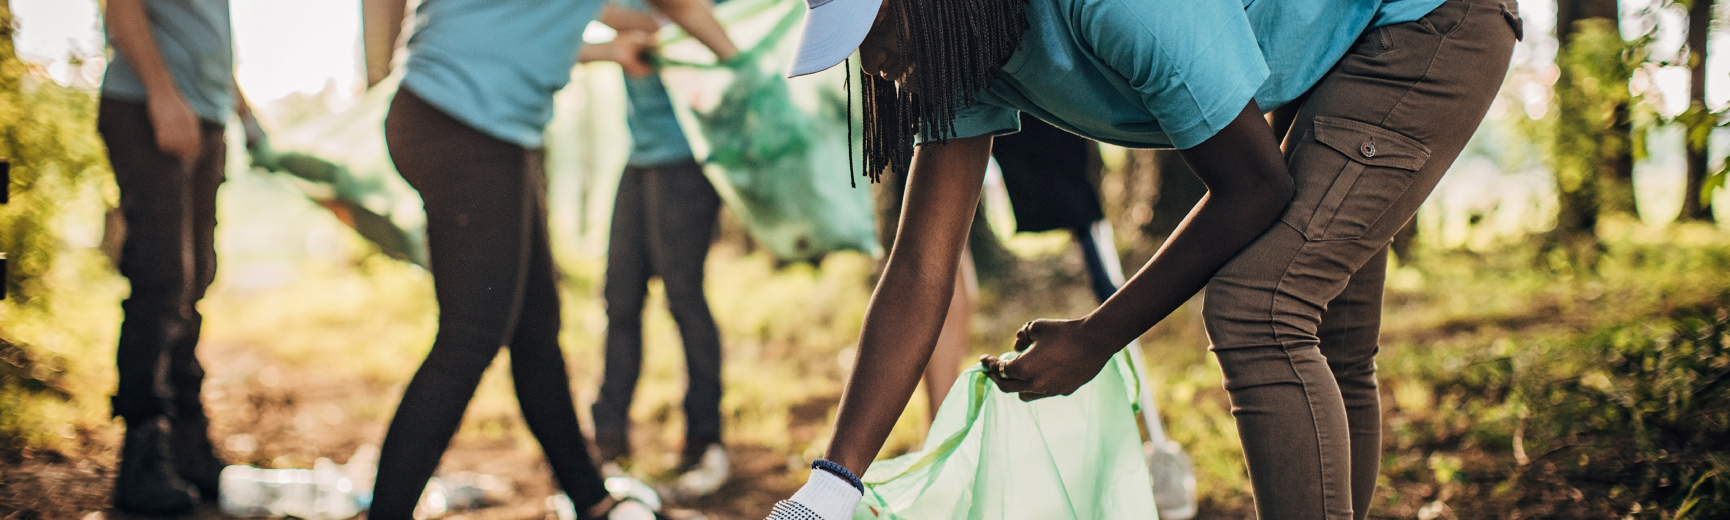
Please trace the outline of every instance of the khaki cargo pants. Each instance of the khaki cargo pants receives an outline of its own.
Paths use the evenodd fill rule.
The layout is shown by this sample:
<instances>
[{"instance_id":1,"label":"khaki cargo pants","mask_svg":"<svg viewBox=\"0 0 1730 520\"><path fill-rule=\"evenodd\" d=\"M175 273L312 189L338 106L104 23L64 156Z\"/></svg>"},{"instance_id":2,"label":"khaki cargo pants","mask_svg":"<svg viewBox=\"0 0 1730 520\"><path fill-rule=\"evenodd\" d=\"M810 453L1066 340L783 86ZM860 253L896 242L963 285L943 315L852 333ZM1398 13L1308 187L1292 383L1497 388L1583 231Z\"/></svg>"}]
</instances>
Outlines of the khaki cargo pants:
<instances>
[{"instance_id":1,"label":"khaki cargo pants","mask_svg":"<svg viewBox=\"0 0 1730 520\"><path fill-rule=\"evenodd\" d=\"M1474 133L1502 83L1521 24L1512 0L1448 0L1421 20L1368 30L1304 100L1284 145L1298 192L1283 218L1228 263L1206 287L1205 324L1225 375L1261 519L1365 519L1379 470L1381 421L1375 366L1388 247L1395 233L1411 218Z\"/></svg>"}]
</instances>

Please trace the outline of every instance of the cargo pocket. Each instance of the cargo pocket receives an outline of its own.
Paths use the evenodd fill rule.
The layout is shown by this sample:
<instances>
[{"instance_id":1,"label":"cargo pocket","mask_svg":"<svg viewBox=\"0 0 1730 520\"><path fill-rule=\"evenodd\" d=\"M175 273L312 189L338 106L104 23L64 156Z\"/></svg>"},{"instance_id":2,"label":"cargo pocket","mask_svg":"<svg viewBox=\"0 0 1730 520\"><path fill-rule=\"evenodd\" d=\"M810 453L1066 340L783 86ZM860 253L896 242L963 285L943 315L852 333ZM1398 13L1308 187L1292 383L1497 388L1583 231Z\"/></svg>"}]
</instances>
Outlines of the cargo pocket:
<instances>
[{"instance_id":1,"label":"cargo pocket","mask_svg":"<svg viewBox=\"0 0 1730 520\"><path fill-rule=\"evenodd\" d=\"M1403 196L1430 155L1429 149L1420 143L1401 134L1366 123L1333 117L1316 117L1312 136L1319 145L1302 164L1291 164L1292 168L1318 167L1339 170L1305 225L1300 227L1310 240L1349 240L1359 238L1379 221L1391 206ZM1293 175L1304 175L1295 170Z\"/></svg>"}]
</instances>

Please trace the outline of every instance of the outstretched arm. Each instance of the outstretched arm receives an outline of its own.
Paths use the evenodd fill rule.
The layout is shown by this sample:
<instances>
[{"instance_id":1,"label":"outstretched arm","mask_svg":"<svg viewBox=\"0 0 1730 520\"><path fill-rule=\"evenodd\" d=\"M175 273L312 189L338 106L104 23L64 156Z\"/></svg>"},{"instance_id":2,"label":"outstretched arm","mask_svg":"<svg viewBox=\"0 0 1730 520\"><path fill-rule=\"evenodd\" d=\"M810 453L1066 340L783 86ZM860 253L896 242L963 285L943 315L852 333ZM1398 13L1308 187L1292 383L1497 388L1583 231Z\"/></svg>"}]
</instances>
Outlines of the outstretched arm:
<instances>
[{"instance_id":1,"label":"outstretched arm","mask_svg":"<svg viewBox=\"0 0 1730 520\"><path fill-rule=\"evenodd\" d=\"M646 62L645 55L652 51L655 42L651 34L640 31L627 30L620 31L613 40L605 43L584 45L579 52L578 62L611 61L618 63L626 75L634 77L642 77L653 73L654 69Z\"/></svg>"},{"instance_id":2,"label":"outstretched arm","mask_svg":"<svg viewBox=\"0 0 1730 520\"><path fill-rule=\"evenodd\" d=\"M406 0L362 0L363 46L368 88L377 84L390 74L392 62L399 42L406 13Z\"/></svg>"},{"instance_id":3,"label":"outstretched arm","mask_svg":"<svg viewBox=\"0 0 1730 520\"><path fill-rule=\"evenodd\" d=\"M916 151L908 179L902 213L888 261L865 314L856 364L842 399L826 458L858 474L863 474L877 454L912 395L937 341L951 300L958 263L977 205L992 141L990 135L922 145Z\"/></svg>"},{"instance_id":4,"label":"outstretched arm","mask_svg":"<svg viewBox=\"0 0 1730 520\"><path fill-rule=\"evenodd\" d=\"M648 0L649 4L682 28L711 50L723 62L738 56L739 52L714 15L712 3L708 0Z\"/></svg>"},{"instance_id":5,"label":"outstretched arm","mask_svg":"<svg viewBox=\"0 0 1730 520\"><path fill-rule=\"evenodd\" d=\"M1076 320L1038 320L1018 333L1016 350L1027 349L1023 355L1010 361L984 358L990 374L1004 391L1019 392L1024 400L1069 394L1093 378L1113 354L1167 316L1204 287L1221 267L1277 220L1288 205L1294 189L1277 140L1258 107L1252 100L1230 125L1199 145L1180 152L1209 190L1152 259L1113 296L1086 317Z\"/></svg>"}]
</instances>

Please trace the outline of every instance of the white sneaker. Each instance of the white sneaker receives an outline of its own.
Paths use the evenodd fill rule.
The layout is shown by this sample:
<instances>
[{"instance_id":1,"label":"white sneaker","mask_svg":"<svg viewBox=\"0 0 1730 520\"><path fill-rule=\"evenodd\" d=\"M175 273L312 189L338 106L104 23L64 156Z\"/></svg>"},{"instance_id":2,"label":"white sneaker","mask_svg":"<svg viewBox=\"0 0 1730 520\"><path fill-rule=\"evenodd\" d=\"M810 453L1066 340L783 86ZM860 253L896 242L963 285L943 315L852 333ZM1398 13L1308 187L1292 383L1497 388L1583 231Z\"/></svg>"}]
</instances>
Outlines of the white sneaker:
<instances>
[{"instance_id":1,"label":"white sneaker","mask_svg":"<svg viewBox=\"0 0 1730 520\"><path fill-rule=\"evenodd\" d=\"M653 488L634 478L624 476L606 477L604 485L609 494L618 503L605 515L606 520L671 520L672 517L661 515L663 505L660 496ZM560 520L575 520L578 516L575 506L566 494L560 493L547 499L547 507L554 516ZM678 518L682 519L701 520L703 516L694 512L684 512Z\"/></svg>"},{"instance_id":2,"label":"white sneaker","mask_svg":"<svg viewBox=\"0 0 1730 520\"><path fill-rule=\"evenodd\" d=\"M730 457L722 444L712 443L705 448L697 463L676 478L671 489L671 495L680 501L689 501L709 495L715 492L727 482L731 473Z\"/></svg>"}]
</instances>

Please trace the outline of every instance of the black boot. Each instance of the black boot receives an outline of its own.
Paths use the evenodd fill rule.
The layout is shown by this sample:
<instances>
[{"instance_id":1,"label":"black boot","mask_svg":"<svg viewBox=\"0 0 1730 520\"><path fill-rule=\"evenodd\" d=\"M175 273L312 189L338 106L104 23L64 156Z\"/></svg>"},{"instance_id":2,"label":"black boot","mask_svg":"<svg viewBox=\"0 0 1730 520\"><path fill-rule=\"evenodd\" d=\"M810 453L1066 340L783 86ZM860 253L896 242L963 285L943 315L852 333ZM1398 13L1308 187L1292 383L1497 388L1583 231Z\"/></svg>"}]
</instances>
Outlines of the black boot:
<instances>
[{"instance_id":1,"label":"black boot","mask_svg":"<svg viewBox=\"0 0 1730 520\"><path fill-rule=\"evenodd\" d=\"M125 511L149 514L177 514L190 512L199 501L199 492L177 476L169 451L169 424L164 416L156 416L139 421L128 421L119 474L115 483L113 501L115 508Z\"/></svg>"},{"instance_id":2,"label":"black boot","mask_svg":"<svg viewBox=\"0 0 1730 520\"><path fill-rule=\"evenodd\" d=\"M203 412L203 407L194 401L178 407L179 417L174 420L170 438L170 447L178 477L197 488L204 501L215 502L218 498L220 473L226 465L215 452L208 433L208 420Z\"/></svg>"}]
</instances>

